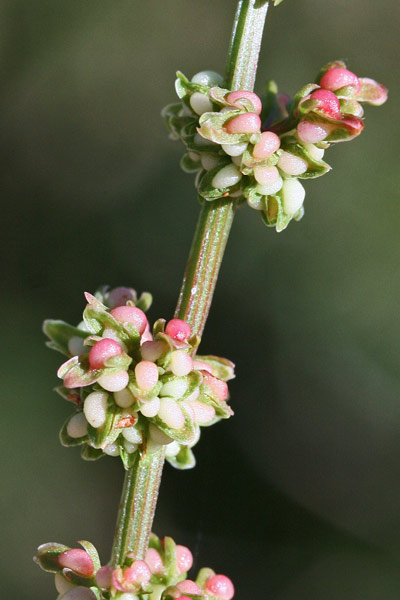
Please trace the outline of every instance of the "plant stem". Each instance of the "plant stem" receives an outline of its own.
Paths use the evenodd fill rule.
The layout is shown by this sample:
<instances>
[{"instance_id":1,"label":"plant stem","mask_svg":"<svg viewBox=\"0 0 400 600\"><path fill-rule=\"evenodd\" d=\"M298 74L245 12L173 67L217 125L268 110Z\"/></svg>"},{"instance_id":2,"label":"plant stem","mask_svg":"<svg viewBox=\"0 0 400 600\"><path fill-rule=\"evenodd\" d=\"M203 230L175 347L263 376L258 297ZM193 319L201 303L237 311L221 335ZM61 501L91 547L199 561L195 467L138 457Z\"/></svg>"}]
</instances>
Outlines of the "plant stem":
<instances>
[{"instance_id":1,"label":"plant stem","mask_svg":"<svg viewBox=\"0 0 400 600\"><path fill-rule=\"evenodd\" d=\"M126 471L125 476L112 551L112 566L122 565L128 552L132 552L136 559L143 559L147 548L156 506L164 459L164 446L152 454L144 453L142 457L138 457L134 465Z\"/></svg>"},{"instance_id":2,"label":"plant stem","mask_svg":"<svg viewBox=\"0 0 400 600\"><path fill-rule=\"evenodd\" d=\"M201 335L207 319L221 264L236 209L236 201L232 199L222 199L217 201L205 202L201 210L182 285L175 315L189 323L194 333ZM164 460L164 451L161 449L152 454L144 453L126 473L125 477L112 552L112 562L114 566L123 564L127 553L131 552L136 559L143 559L146 551L151 530L158 494ZM239 0L228 57L226 73L226 84L229 89L253 89L264 24L269 3L264 0Z\"/></svg>"}]
</instances>

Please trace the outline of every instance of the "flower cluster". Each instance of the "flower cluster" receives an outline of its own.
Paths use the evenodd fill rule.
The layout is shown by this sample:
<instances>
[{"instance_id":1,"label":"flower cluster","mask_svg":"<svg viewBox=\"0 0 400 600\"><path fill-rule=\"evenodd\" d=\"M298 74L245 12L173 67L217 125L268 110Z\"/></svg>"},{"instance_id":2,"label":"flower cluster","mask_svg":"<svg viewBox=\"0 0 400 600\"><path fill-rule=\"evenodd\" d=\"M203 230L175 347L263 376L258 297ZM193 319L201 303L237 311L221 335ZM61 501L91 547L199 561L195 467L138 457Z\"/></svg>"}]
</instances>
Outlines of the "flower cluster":
<instances>
[{"instance_id":1,"label":"flower cluster","mask_svg":"<svg viewBox=\"0 0 400 600\"><path fill-rule=\"evenodd\" d=\"M57 600L231 600L234 595L234 587L230 579L224 575L218 574L208 568L201 569L195 581L187 579L187 572L191 569L193 562L193 555L187 547L177 544L169 537L159 538L152 533L144 560L137 560L128 553L124 566L102 566L97 552L93 545L86 541L79 542L82 548L70 548L61 544L49 543L39 546L35 560L44 571L55 573L55 585L59 595Z\"/></svg>"},{"instance_id":2,"label":"flower cluster","mask_svg":"<svg viewBox=\"0 0 400 600\"><path fill-rule=\"evenodd\" d=\"M305 190L299 180L319 177L330 170L330 166L323 160L324 152L331 144L352 139L359 135L363 128L363 109L360 102L378 105L384 103L388 95L385 87L369 78L359 78L339 60L324 66L315 82L303 87L292 100L288 96L279 94L275 83L270 81L264 102L254 93L246 90L231 91L221 87L223 77L211 71L200 72L189 81L181 72L177 74L176 89L181 102L167 106L162 113L172 139L181 139L187 148L180 165L186 172L196 172L196 186L201 200L211 201L223 197L246 199L249 206L260 211L266 225L275 227L278 232L284 230L292 219L300 220L304 213Z\"/></svg>"},{"instance_id":3,"label":"flower cluster","mask_svg":"<svg viewBox=\"0 0 400 600\"><path fill-rule=\"evenodd\" d=\"M213 356L195 356L200 339L192 334L190 326L180 319L165 320L161 319L156 322L151 333L145 311L151 303L151 296L144 293L138 301L135 291L128 288L119 288L109 291L105 288L92 295L86 292L87 305L83 314L83 320L76 328L62 321L47 320L44 324L44 331L50 339L49 346L71 357L57 370L64 384L56 389L64 398L74 403L75 411L67 420L60 432L61 443L66 446L82 445L82 457L88 460L94 460L104 455L120 456L126 469L131 466L139 453L153 452L165 444L167 460L177 468L191 468L195 463L191 448L199 439L201 426L208 426L233 414L227 403L228 393L227 381L234 377L234 365L229 360Z\"/></svg>"}]
</instances>

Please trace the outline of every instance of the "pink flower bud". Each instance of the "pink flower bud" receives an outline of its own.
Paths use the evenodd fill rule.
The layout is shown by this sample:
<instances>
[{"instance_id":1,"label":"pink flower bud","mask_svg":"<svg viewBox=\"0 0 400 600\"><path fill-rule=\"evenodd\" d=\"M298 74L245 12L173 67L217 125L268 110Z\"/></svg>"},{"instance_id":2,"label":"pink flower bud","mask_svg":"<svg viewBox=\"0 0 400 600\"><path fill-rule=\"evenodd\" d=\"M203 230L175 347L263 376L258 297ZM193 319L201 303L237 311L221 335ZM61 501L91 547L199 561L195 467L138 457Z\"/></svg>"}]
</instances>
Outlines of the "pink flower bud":
<instances>
[{"instance_id":1,"label":"pink flower bud","mask_svg":"<svg viewBox=\"0 0 400 600\"><path fill-rule=\"evenodd\" d=\"M200 588L194 581L190 580L186 580L179 582L176 586L180 592L190 594L196 595L200 595L202 594L202 590Z\"/></svg>"},{"instance_id":2,"label":"pink flower bud","mask_svg":"<svg viewBox=\"0 0 400 600\"><path fill-rule=\"evenodd\" d=\"M255 113L245 113L237 116L233 118L225 124L225 129L228 133L233 134L239 134L254 133L260 130L261 124L261 120L259 116Z\"/></svg>"},{"instance_id":3,"label":"pink flower bud","mask_svg":"<svg viewBox=\"0 0 400 600\"><path fill-rule=\"evenodd\" d=\"M261 134L261 138L259 142L254 146L253 151L253 157L257 159L264 159L268 157L272 154L279 149L281 143L278 135L270 131L266 131Z\"/></svg>"},{"instance_id":4,"label":"pink flower bud","mask_svg":"<svg viewBox=\"0 0 400 600\"><path fill-rule=\"evenodd\" d=\"M190 400L185 402L185 406L189 407L193 412L193 419L197 424L202 425L210 422L215 416L215 409L211 406L197 400Z\"/></svg>"},{"instance_id":5,"label":"pink flower bud","mask_svg":"<svg viewBox=\"0 0 400 600\"><path fill-rule=\"evenodd\" d=\"M118 306L110 311L111 315L118 321L124 323L130 323L134 325L138 330L141 336L145 330L148 323L147 318L144 312L140 309L136 307L132 306Z\"/></svg>"},{"instance_id":6,"label":"pink flower bud","mask_svg":"<svg viewBox=\"0 0 400 600\"><path fill-rule=\"evenodd\" d=\"M99 587L105 589L109 589L111 586L112 582L112 578L113 568L110 566L103 566L97 571L96 576L96 582Z\"/></svg>"},{"instance_id":7,"label":"pink flower bud","mask_svg":"<svg viewBox=\"0 0 400 600\"><path fill-rule=\"evenodd\" d=\"M149 391L155 386L158 381L158 369L155 363L148 361L141 361L136 365L135 370L135 375L137 383L140 389L144 391Z\"/></svg>"},{"instance_id":8,"label":"pink flower bud","mask_svg":"<svg viewBox=\"0 0 400 600\"><path fill-rule=\"evenodd\" d=\"M75 572L83 576L88 577L92 575L94 571L94 567L92 559L86 551L82 549L77 549L73 549L67 550L62 553L58 556L58 562L61 567L70 569Z\"/></svg>"},{"instance_id":9,"label":"pink flower bud","mask_svg":"<svg viewBox=\"0 0 400 600\"><path fill-rule=\"evenodd\" d=\"M317 100L319 104L318 108L322 111L327 114L331 117L335 119L340 118L340 105L339 100L336 95L332 92L328 90L324 89L318 89L310 95L310 99Z\"/></svg>"},{"instance_id":10,"label":"pink flower bud","mask_svg":"<svg viewBox=\"0 0 400 600\"><path fill-rule=\"evenodd\" d=\"M327 71L322 77L320 81L320 86L325 89L332 91L335 91L343 87L348 86L354 86L358 92L360 86L359 79L355 74L348 70L343 68L332 68Z\"/></svg>"},{"instance_id":11,"label":"pink flower bud","mask_svg":"<svg viewBox=\"0 0 400 600\"><path fill-rule=\"evenodd\" d=\"M233 598L235 590L232 581L227 577L223 575L215 575L206 582L205 589L218 599L223 600L230 600Z\"/></svg>"},{"instance_id":12,"label":"pink flower bud","mask_svg":"<svg viewBox=\"0 0 400 600\"><path fill-rule=\"evenodd\" d=\"M174 318L168 322L165 329L165 333L171 338L182 342L187 340L191 335L191 329L189 325L183 320Z\"/></svg>"},{"instance_id":13,"label":"pink flower bud","mask_svg":"<svg viewBox=\"0 0 400 600\"><path fill-rule=\"evenodd\" d=\"M186 547L181 545L177 545L176 548L177 567L180 574L189 571L193 564L193 556L190 550Z\"/></svg>"},{"instance_id":14,"label":"pink flower bud","mask_svg":"<svg viewBox=\"0 0 400 600\"><path fill-rule=\"evenodd\" d=\"M227 383L203 371L203 384L207 386L211 391L214 396L220 401L225 401L228 396L228 388Z\"/></svg>"},{"instance_id":15,"label":"pink flower bud","mask_svg":"<svg viewBox=\"0 0 400 600\"><path fill-rule=\"evenodd\" d=\"M124 574L124 581L130 584L137 584L141 585L146 584L150 581L151 575L151 571L149 567L145 562L141 560L137 560L129 567L125 569Z\"/></svg>"},{"instance_id":16,"label":"pink flower bud","mask_svg":"<svg viewBox=\"0 0 400 600\"><path fill-rule=\"evenodd\" d=\"M100 369L104 367L106 361L112 357L122 354L122 349L120 345L115 341L108 338L105 338L96 343L91 349L89 353L89 363L91 369Z\"/></svg>"},{"instance_id":17,"label":"pink flower bud","mask_svg":"<svg viewBox=\"0 0 400 600\"><path fill-rule=\"evenodd\" d=\"M300 140L305 143L317 143L323 141L329 134L331 130L331 125L327 124L316 123L304 120L299 123L297 127L297 133Z\"/></svg>"},{"instance_id":18,"label":"pink flower bud","mask_svg":"<svg viewBox=\"0 0 400 600\"><path fill-rule=\"evenodd\" d=\"M107 304L112 308L124 305L129 301L136 301L136 293L134 289L120 286L109 291L106 295Z\"/></svg>"},{"instance_id":19,"label":"pink flower bud","mask_svg":"<svg viewBox=\"0 0 400 600\"><path fill-rule=\"evenodd\" d=\"M145 329L141 337L141 344L145 343L149 341L152 341L153 339L152 333L151 333L149 324L148 321Z\"/></svg>"},{"instance_id":20,"label":"pink flower bud","mask_svg":"<svg viewBox=\"0 0 400 600\"><path fill-rule=\"evenodd\" d=\"M153 548L149 548L146 553L145 557L145 561L149 567L152 573L157 575L162 574L164 570L164 566L160 555L158 551Z\"/></svg>"},{"instance_id":21,"label":"pink flower bud","mask_svg":"<svg viewBox=\"0 0 400 600\"><path fill-rule=\"evenodd\" d=\"M255 112L258 116L261 112L262 108L262 104L260 98L254 93L250 91L243 90L240 90L229 93L225 99L228 103L236 107L241 108L243 106L239 100L244 99L248 100L252 103L254 110L254 114Z\"/></svg>"},{"instance_id":22,"label":"pink flower bud","mask_svg":"<svg viewBox=\"0 0 400 600\"><path fill-rule=\"evenodd\" d=\"M269 186L273 185L279 178L279 173L278 169L274 166L275 167L254 167L254 176L257 182L262 185Z\"/></svg>"}]
</instances>

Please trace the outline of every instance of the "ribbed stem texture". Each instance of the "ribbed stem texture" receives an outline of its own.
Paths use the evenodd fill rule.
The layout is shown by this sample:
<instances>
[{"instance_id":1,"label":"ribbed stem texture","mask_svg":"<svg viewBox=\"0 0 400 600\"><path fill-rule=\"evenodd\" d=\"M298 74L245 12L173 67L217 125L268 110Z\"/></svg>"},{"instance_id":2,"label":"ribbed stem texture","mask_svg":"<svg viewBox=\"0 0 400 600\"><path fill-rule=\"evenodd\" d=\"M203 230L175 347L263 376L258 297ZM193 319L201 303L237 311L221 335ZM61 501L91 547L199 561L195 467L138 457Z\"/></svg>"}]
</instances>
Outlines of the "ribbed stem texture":
<instances>
[{"instance_id":1,"label":"ribbed stem texture","mask_svg":"<svg viewBox=\"0 0 400 600\"><path fill-rule=\"evenodd\" d=\"M123 564L126 554L131 551L136 559L143 559L147 549L157 501L164 459L164 447L151 454L146 453L140 458L138 457L134 465L126 472L125 476L112 552L112 564L115 566Z\"/></svg>"}]
</instances>

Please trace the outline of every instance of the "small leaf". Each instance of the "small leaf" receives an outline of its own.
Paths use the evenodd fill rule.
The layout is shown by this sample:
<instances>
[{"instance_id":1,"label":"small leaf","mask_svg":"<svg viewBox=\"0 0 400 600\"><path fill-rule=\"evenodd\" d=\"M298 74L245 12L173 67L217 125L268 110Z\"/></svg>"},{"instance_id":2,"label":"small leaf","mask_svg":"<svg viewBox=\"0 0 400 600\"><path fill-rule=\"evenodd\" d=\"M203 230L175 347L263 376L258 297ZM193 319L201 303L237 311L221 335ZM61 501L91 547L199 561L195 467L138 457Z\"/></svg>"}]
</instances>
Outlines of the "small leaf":
<instances>
[{"instance_id":1,"label":"small leaf","mask_svg":"<svg viewBox=\"0 0 400 600\"><path fill-rule=\"evenodd\" d=\"M182 158L180 162L180 166L184 172L188 173L192 173L197 171L202 168L202 166L200 161L200 157L199 155L198 160L194 160L188 153L185 153Z\"/></svg>"},{"instance_id":2,"label":"small leaf","mask_svg":"<svg viewBox=\"0 0 400 600\"><path fill-rule=\"evenodd\" d=\"M196 425L190 417L187 411L180 401L178 403L180 408L183 413L185 418L185 422L183 427L179 430L168 427L158 416L149 419L149 421L153 422L157 427L173 440L177 441L182 444L187 445L193 442L196 438L197 429Z\"/></svg>"},{"instance_id":3,"label":"small leaf","mask_svg":"<svg viewBox=\"0 0 400 600\"><path fill-rule=\"evenodd\" d=\"M105 456L102 450L94 448L87 444L82 448L81 453L81 458L87 461L94 461L99 459Z\"/></svg>"},{"instance_id":4,"label":"small leaf","mask_svg":"<svg viewBox=\"0 0 400 600\"><path fill-rule=\"evenodd\" d=\"M128 453L124 446L123 438L121 439L122 435L117 441L119 449L120 456L125 470L128 470L133 467L133 466L139 457L139 451Z\"/></svg>"},{"instance_id":5,"label":"small leaf","mask_svg":"<svg viewBox=\"0 0 400 600\"><path fill-rule=\"evenodd\" d=\"M369 78L358 78L361 84L361 88L359 93L357 94L356 99L361 102L365 102L372 105L379 106L383 104L387 100L388 92L387 88L381 84Z\"/></svg>"},{"instance_id":6,"label":"small leaf","mask_svg":"<svg viewBox=\"0 0 400 600\"><path fill-rule=\"evenodd\" d=\"M45 320L43 324L43 331L47 337L49 337L51 341L48 346L68 356L70 356L68 345L69 340L73 337L79 337L83 339L87 337L89 333L71 325L61 320Z\"/></svg>"},{"instance_id":7,"label":"small leaf","mask_svg":"<svg viewBox=\"0 0 400 600\"><path fill-rule=\"evenodd\" d=\"M219 379L224 381L228 381L234 378L235 376L234 372L235 364L231 361L225 358L209 355L206 356L196 355L195 360L198 360L204 362L210 366L212 370L212 374Z\"/></svg>"},{"instance_id":8,"label":"small leaf","mask_svg":"<svg viewBox=\"0 0 400 600\"><path fill-rule=\"evenodd\" d=\"M172 457L166 457L167 462L176 469L183 470L194 468L196 464L196 460L194 455L191 449L187 446L182 446L179 452L176 456Z\"/></svg>"},{"instance_id":9,"label":"small leaf","mask_svg":"<svg viewBox=\"0 0 400 600\"><path fill-rule=\"evenodd\" d=\"M171 537L167 536L163 538L164 558L164 564L166 571L166 578L169 584L173 584L177 582L180 574L177 566L176 549L176 545L174 541Z\"/></svg>"},{"instance_id":10,"label":"small leaf","mask_svg":"<svg viewBox=\"0 0 400 600\"><path fill-rule=\"evenodd\" d=\"M101 564L100 559L97 551L93 544L87 541L83 540L82 540L78 542L84 549L90 557L92 560L94 567L94 571L96 572L99 568L100 570Z\"/></svg>"},{"instance_id":11,"label":"small leaf","mask_svg":"<svg viewBox=\"0 0 400 600\"><path fill-rule=\"evenodd\" d=\"M312 157L304 145L297 142L296 138L289 137L285 137L282 141L281 149L299 157L306 161L308 165L307 171L303 174L296 176L300 179L314 178L319 177L328 172L332 167L322 160L317 160Z\"/></svg>"},{"instance_id":12,"label":"small leaf","mask_svg":"<svg viewBox=\"0 0 400 600\"><path fill-rule=\"evenodd\" d=\"M56 573L62 571L62 567L58 563L58 556L65 551L70 548L62 544L54 543L46 543L41 545L37 549L37 553L33 560L43 569L48 572Z\"/></svg>"},{"instance_id":13,"label":"small leaf","mask_svg":"<svg viewBox=\"0 0 400 600\"><path fill-rule=\"evenodd\" d=\"M201 568L199 572L197 577L196 580L197 585L202 589L204 588L206 583L209 579L215 575L215 571L209 568Z\"/></svg>"},{"instance_id":14,"label":"small leaf","mask_svg":"<svg viewBox=\"0 0 400 600\"><path fill-rule=\"evenodd\" d=\"M101 427L95 428L88 424L88 434L91 445L97 449L103 449L116 440L121 431L117 426L121 415L121 408L117 406L110 396L109 396L105 423Z\"/></svg>"},{"instance_id":15,"label":"small leaf","mask_svg":"<svg viewBox=\"0 0 400 600\"><path fill-rule=\"evenodd\" d=\"M76 446L81 445L88 441L88 436L87 434L82 437L78 438L73 438L68 435L67 428L70 421L76 414L80 414L81 411L77 411L68 417L61 429L59 436L61 444L65 447L72 447Z\"/></svg>"},{"instance_id":16,"label":"small leaf","mask_svg":"<svg viewBox=\"0 0 400 600\"><path fill-rule=\"evenodd\" d=\"M137 308L141 309L142 311L147 312L151 306L153 301L153 298L151 293L147 292L143 292L138 299L135 304Z\"/></svg>"}]
</instances>

